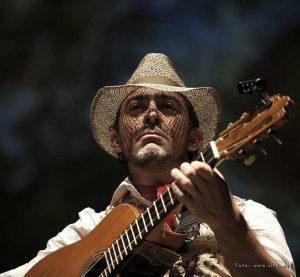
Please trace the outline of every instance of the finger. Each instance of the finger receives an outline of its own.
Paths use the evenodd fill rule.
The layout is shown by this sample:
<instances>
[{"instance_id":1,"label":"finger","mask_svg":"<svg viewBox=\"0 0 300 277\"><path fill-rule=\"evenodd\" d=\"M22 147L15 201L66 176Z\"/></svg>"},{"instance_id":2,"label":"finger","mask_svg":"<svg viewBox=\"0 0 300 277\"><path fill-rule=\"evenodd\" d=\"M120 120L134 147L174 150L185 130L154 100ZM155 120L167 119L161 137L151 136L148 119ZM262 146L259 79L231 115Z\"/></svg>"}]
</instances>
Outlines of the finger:
<instances>
[{"instance_id":1,"label":"finger","mask_svg":"<svg viewBox=\"0 0 300 277\"><path fill-rule=\"evenodd\" d=\"M220 177L218 173L217 173L207 164L200 162L196 161L191 163L191 165L195 170L198 175L202 176L203 180L205 180L205 181L201 183L200 181L198 184L198 190L202 192L202 194L206 196L204 197L207 198L216 197L216 195L219 195L221 191L224 191L224 186L226 190L227 185L223 178Z\"/></svg>"},{"instance_id":2,"label":"finger","mask_svg":"<svg viewBox=\"0 0 300 277\"><path fill-rule=\"evenodd\" d=\"M203 177L198 174L196 170L190 163L185 162L180 165L180 170L187 178L191 180L195 187L195 189L199 189L198 188L201 184L205 184L206 182L206 181Z\"/></svg>"},{"instance_id":3,"label":"finger","mask_svg":"<svg viewBox=\"0 0 300 277\"><path fill-rule=\"evenodd\" d=\"M193 161L191 164L191 165L195 170L198 175L204 179L204 180L209 181L215 176L215 172L213 170L208 164L201 162L197 161Z\"/></svg>"},{"instance_id":4,"label":"finger","mask_svg":"<svg viewBox=\"0 0 300 277\"><path fill-rule=\"evenodd\" d=\"M174 182L171 187L172 190L176 198L184 205L188 208L192 206L193 201L190 195L182 191L179 186L177 186Z\"/></svg>"},{"instance_id":5,"label":"finger","mask_svg":"<svg viewBox=\"0 0 300 277\"><path fill-rule=\"evenodd\" d=\"M176 183L180 188L181 190L185 191L191 195L196 195L198 192L196 188L190 179L182 173L179 169L175 168L171 171L171 176L173 177L176 182Z\"/></svg>"},{"instance_id":6,"label":"finger","mask_svg":"<svg viewBox=\"0 0 300 277\"><path fill-rule=\"evenodd\" d=\"M223 176L217 170L213 169L207 164L200 162L195 161L191 163L191 165L199 175L203 176L203 177L207 183L207 185L202 187L201 190L202 192L205 187L206 189L206 193L217 194L215 193L222 194L226 194L229 189L227 184Z\"/></svg>"},{"instance_id":7,"label":"finger","mask_svg":"<svg viewBox=\"0 0 300 277\"><path fill-rule=\"evenodd\" d=\"M187 194L180 189L174 182L171 187L173 192L175 196L179 201L182 204L187 207L187 208L191 213L195 215L197 214L197 210L195 206L195 203L192 197L188 194Z\"/></svg>"}]
</instances>

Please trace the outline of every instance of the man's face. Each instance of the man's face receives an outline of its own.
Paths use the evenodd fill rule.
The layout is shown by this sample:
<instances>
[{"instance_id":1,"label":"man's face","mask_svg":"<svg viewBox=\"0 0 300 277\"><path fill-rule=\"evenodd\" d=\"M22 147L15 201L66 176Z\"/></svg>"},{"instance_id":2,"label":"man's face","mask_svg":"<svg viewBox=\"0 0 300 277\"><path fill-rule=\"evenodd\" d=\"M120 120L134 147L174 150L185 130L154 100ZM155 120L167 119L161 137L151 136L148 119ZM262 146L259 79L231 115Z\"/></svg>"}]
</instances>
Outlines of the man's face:
<instances>
[{"instance_id":1,"label":"man's face","mask_svg":"<svg viewBox=\"0 0 300 277\"><path fill-rule=\"evenodd\" d=\"M180 161L186 158L186 146L188 142L189 132L191 125L189 120L187 107L182 97L177 93L171 93L161 92L153 89L145 88L140 88L128 96L123 103L120 110L119 125L119 136L122 153L124 154L128 161L134 164L141 165L160 164L163 162L173 162Z\"/></svg>"}]
</instances>

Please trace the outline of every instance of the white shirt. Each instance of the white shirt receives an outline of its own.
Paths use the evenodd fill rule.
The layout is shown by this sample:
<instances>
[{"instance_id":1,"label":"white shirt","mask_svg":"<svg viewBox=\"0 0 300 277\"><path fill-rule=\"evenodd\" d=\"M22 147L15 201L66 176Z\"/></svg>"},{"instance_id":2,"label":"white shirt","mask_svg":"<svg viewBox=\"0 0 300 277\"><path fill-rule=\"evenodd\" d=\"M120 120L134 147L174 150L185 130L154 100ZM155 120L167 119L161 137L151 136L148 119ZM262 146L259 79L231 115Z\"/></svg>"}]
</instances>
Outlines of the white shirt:
<instances>
[{"instance_id":1,"label":"white shirt","mask_svg":"<svg viewBox=\"0 0 300 277\"><path fill-rule=\"evenodd\" d=\"M38 252L37 256L27 263L17 268L1 274L0 277L23 277L29 270L33 266L44 257L50 253L55 251L62 247L75 242L79 240L95 228L95 227L114 206L117 201L129 191L133 197L137 198L140 202L146 205L151 205L150 201L143 198L133 185L128 182L128 180L124 180L116 190L109 205L106 210L99 213L90 208L86 208L79 213L79 219L74 223L67 226L56 236L49 240L45 249ZM278 221L277 221L275 212L258 203L248 199L241 208L241 211L247 223L254 233L257 239L270 255L281 265L286 267L292 277L296 277L295 270L292 256L286 242L283 231Z\"/></svg>"}]
</instances>

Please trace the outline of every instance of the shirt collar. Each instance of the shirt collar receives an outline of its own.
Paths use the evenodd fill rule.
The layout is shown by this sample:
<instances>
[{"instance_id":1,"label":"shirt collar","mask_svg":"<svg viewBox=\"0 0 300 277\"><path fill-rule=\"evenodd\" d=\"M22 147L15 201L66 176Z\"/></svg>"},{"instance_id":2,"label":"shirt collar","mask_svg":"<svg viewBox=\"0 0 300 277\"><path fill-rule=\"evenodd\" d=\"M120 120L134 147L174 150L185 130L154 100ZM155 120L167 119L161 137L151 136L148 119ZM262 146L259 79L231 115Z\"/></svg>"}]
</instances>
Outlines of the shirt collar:
<instances>
[{"instance_id":1,"label":"shirt collar","mask_svg":"<svg viewBox=\"0 0 300 277\"><path fill-rule=\"evenodd\" d=\"M151 204L151 201L148 200L141 196L141 195L134 186L129 178L130 177L126 177L117 188L114 193L111 201L110 206L114 206L117 201L128 192L130 192L132 195L134 197L142 203L148 206L152 205Z\"/></svg>"}]
</instances>

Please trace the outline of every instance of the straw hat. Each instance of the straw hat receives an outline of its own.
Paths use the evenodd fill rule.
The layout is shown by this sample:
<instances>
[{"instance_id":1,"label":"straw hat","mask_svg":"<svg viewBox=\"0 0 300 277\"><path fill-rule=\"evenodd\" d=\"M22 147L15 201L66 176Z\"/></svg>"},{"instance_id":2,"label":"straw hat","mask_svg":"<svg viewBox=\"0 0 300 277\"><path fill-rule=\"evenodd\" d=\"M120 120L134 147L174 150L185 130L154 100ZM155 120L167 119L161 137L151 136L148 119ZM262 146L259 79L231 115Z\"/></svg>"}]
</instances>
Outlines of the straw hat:
<instances>
[{"instance_id":1,"label":"straw hat","mask_svg":"<svg viewBox=\"0 0 300 277\"><path fill-rule=\"evenodd\" d=\"M199 151L203 150L215 136L218 123L220 110L217 92L213 88L207 87L187 88L176 72L170 60L166 55L159 53L150 53L144 57L133 74L125 85L109 86L105 86L98 91L92 103L90 116L93 135L96 141L106 152L115 157L117 157L111 145L111 129L115 121L117 113L122 103L127 96L138 88L145 87L159 90L165 92L176 92L182 94L189 100L193 107L196 115L200 124L200 127L203 131L203 142Z\"/></svg>"}]
</instances>

